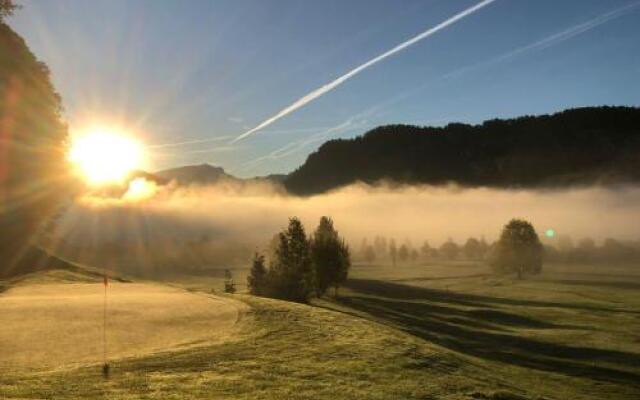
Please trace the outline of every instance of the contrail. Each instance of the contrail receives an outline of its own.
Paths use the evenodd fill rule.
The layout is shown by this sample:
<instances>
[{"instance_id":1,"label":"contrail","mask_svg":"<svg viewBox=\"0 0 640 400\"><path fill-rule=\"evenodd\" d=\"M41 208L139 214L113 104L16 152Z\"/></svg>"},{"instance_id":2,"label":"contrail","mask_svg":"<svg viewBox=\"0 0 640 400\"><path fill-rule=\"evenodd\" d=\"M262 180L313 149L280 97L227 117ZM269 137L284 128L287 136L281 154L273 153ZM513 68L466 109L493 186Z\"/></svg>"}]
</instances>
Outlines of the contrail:
<instances>
[{"instance_id":1,"label":"contrail","mask_svg":"<svg viewBox=\"0 0 640 400\"><path fill-rule=\"evenodd\" d=\"M171 142L155 144L151 144L147 145L147 148L155 149L162 148L173 147L186 146L194 144L202 144L206 143L223 141L228 140L235 137L232 135L226 135L222 136L219 136L202 139L198 139L188 140L176 142ZM317 132L318 130L327 129L331 127L310 127L308 128L304 128L286 129L263 131L263 133L278 134L296 133L313 132Z\"/></svg>"},{"instance_id":2,"label":"contrail","mask_svg":"<svg viewBox=\"0 0 640 400\"><path fill-rule=\"evenodd\" d=\"M157 144L153 144L146 146L149 148L159 148L174 147L195 144L201 144L205 143L221 141L226 140L233 136L225 135L227 136L220 136L211 138L203 139L190 140L186 141L169 143Z\"/></svg>"},{"instance_id":3,"label":"contrail","mask_svg":"<svg viewBox=\"0 0 640 400\"><path fill-rule=\"evenodd\" d=\"M369 67L391 56L416 43L434 34L496 1L497 0L484 0L479 3L461 12L433 27L402 43L382 54L362 64L327 84L307 94L279 112L236 138L231 143L237 142L270 125L281 118L302 107L312 101L337 87Z\"/></svg>"},{"instance_id":4,"label":"contrail","mask_svg":"<svg viewBox=\"0 0 640 400\"><path fill-rule=\"evenodd\" d=\"M472 70L490 66L512 59L524 53L536 50L542 50L551 47L596 28L608 22L623 16L635 10L640 6L640 1L635 2L600 15L592 19L551 35L528 45L518 48L500 56L491 59L468 67L464 67L447 74L442 77L442 79L448 79L456 77Z\"/></svg>"},{"instance_id":5,"label":"contrail","mask_svg":"<svg viewBox=\"0 0 640 400\"><path fill-rule=\"evenodd\" d=\"M623 16L633 11L640 6L640 1L627 5L600 15L592 19L567 28L537 41L482 62L469 66L459 68L438 78L437 81L454 79L482 68L490 67L517 57L530 51L541 50L551 47L598 27L610 21ZM309 144L322 140L331 134L344 128L345 124L350 125L353 120L363 113L353 116L343 123L318 134L313 135L309 138L302 139L288 144L264 156L246 162L243 167L253 167L263 161L276 159L287 156L296 152ZM430 81L392 98L375 106L371 110L396 103L434 84L436 81Z\"/></svg>"}]
</instances>

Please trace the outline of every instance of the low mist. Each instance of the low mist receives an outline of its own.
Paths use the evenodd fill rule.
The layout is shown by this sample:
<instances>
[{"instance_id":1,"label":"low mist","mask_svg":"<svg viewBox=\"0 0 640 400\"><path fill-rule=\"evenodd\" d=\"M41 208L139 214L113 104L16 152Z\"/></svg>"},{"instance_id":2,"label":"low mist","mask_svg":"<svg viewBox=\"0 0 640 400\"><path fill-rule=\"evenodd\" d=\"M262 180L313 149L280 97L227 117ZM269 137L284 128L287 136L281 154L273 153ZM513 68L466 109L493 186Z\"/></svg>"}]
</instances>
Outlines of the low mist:
<instances>
[{"instance_id":1,"label":"low mist","mask_svg":"<svg viewBox=\"0 0 640 400\"><path fill-rule=\"evenodd\" d=\"M465 189L454 187L405 187L353 185L330 193L308 197L297 197L286 194L280 186L265 182L185 187L171 185L156 187L148 181L142 198L125 194L122 198L85 196L68 209L59 222L57 236L66 238L56 245L68 252L75 247L75 258L84 259L78 252L99 256L105 252L121 252L133 257L138 264L143 257L150 264L162 262L152 256L173 254L172 266L188 268L188 264L244 263L255 250L265 251L273 235L286 226L289 217L298 216L310 234L323 214L331 216L340 232L354 248L365 238L370 240L379 235L418 246L426 240L436 247L450 238L461 244L469 237L483 237L490 242L497 238L503 225L513 217L530 220L542 238L545 229L553 229L560 237L568 235L577 240L588 236L599 242L610 237L622 240L637 240L640 236L640 187L601 188L582 188L548 191L525 190ZM189 253L202 252L204 247L209 256L189 257ZM543 238L550 245L557 239Z\"/></svg>"}]
</instances>

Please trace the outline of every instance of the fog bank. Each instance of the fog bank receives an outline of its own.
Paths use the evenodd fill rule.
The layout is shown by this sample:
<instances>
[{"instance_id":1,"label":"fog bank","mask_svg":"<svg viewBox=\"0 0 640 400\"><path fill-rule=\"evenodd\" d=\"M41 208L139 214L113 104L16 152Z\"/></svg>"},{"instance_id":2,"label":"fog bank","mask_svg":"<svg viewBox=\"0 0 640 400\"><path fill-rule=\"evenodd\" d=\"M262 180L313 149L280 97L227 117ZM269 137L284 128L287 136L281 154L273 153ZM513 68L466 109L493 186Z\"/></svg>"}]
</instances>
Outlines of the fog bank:
<instances>
[{"instance_id":1,"label":"fog bank","mask_svg":"<svg viewBox=\"0 0 640 400\"><path fill-rule=\"evenodd\" d=\"M73 242L101 243L107 241L153 240L160 238L196 238L205 235L212 240L233 240L259 245L265 242L286 225L289 217L298 216L309 230L313 229L322 215L331 216L340 232L352 243L378 235L419 243L425 240L436 245L450 238L460 242L471 236L484 237L490 241L498 237L501 227L510 219L515 217L530 220L541 235L545 229L552 228L560 235L566 234L578 238L589 236L597 240L612 237L628 240L640 239L640 187L622 187L614 189L588 188L546 191L523 190L467 189L452 187L402 187L353 185L331 193L304 198L286 195L278 186L265 183L182 188L169 186L154 188L152 196L135 201L125 195L122 199L108 199L88 196L78 201L61 220L59 232Z\"/></svg>"}]
</instances>

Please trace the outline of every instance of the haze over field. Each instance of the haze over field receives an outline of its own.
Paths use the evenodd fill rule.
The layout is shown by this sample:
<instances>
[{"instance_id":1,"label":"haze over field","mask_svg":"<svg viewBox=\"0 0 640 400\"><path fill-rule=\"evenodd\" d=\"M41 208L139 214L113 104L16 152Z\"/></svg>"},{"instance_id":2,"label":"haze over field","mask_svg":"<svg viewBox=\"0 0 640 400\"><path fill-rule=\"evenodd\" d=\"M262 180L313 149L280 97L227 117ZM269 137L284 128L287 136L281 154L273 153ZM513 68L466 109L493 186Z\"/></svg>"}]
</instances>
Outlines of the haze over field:
<instances>
[{"instance_id":1,"label":"haze over field","mask_svg":"<svg viewBox=\"0 0 640 400\"><path fill-rule=\"evenodd\" d=\"M450 238L460 242L471 236L495 240L505 222L515 215L532 221L540 232L552 227L560 235L570 235L577 239L588 236L600 241L609 237L636 241L640 236L640 227L636 222L640 216L640 188L632 186L581 188L557 190L500 190L484 188L472 188L382 185L378 186L352 185L327 194L305 197L287 195L280 186L264 183L238 186L233 184L189 187L157 186L151 197L141 199L86 197L71 208L60 225L58 234L70 240L104 242L125 240L140 241L171 238L196 239L205 234L214 240L239 241L250 244L265 243L286 224L289 216L298 216L311 230L322 215L330 215L337 221L340 232L354 245L367 236L383 235L401 240L408 239L418 245L425 240L438 244Z\"/></svg>"}]
</instances>

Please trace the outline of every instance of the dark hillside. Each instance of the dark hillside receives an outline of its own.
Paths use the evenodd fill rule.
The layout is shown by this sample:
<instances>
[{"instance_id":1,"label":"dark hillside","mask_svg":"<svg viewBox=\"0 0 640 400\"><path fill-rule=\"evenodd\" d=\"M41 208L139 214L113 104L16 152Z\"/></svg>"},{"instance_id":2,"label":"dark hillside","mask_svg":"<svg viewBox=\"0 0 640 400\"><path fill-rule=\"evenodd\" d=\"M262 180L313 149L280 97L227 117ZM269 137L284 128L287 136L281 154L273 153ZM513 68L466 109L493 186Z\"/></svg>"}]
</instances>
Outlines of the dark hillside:
<instances>
[{"instance_id":1,"label":"dark hillside","mask_svg":"<svg viewBox=\"0 0 640 400\"><path fill-rule=\"evenodd\" d=\"M440 185L454 182L463 186L518 187L548 187L586 184L636 182L640 181L640 109L628 107L594 107L568 110L551 115L527 116L504 120L489 120L480 125L452 124L440 128L403 125L380 126L355 139L329 141L308 157L304 164L288 176L285 182L288 191L299 194L319 193L358 181L373 183L385 179L400 183Z\"/></svg>"}]
</instances>

